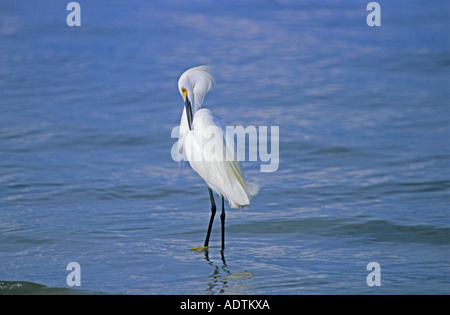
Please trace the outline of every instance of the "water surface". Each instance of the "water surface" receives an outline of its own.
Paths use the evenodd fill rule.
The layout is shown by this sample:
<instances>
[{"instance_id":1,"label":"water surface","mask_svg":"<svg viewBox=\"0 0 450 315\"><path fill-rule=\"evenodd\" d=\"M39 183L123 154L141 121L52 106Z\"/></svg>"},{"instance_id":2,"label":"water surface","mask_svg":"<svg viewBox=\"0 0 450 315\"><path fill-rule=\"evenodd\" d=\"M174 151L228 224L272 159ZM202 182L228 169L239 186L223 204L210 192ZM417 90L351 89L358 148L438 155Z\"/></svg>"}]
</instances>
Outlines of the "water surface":
<instances>
[{"instance_id":1,"label":"water surface","mask_svg":"<svg viewBox=\"0 0 450 315\"><path fill-rule=\"evenodd\" d=\"M424 6L420 1L381 1L382 27L369 27L366 23L366 2L356 1L194 1L188 5L178 1L110 1L81 2L82 27L66 26L66 4L59 1L9 1L0 5L0 293L69 294L75 292L119 294L450 294L449 147L449 2L437 0ZM204 101L227 125L279 126L279 169L272 173L260 173L261 161L242 163L248 178L260 184L260 193L246 210L227 209L227 248L221 256L219 218L214 226L208 255L188 249L202 245L209 217L209 198L205 185L186 163L176 163L171 159L172 130L179 122L183 104L177 90L177 79L186 68L202 64L212 64L217 84ZM67 263L74 261L81 265L81 287L71 288L66 285ZM377 261L381 267L381 287L368 287L366 265Z\"/></svg>"}]
</instances>

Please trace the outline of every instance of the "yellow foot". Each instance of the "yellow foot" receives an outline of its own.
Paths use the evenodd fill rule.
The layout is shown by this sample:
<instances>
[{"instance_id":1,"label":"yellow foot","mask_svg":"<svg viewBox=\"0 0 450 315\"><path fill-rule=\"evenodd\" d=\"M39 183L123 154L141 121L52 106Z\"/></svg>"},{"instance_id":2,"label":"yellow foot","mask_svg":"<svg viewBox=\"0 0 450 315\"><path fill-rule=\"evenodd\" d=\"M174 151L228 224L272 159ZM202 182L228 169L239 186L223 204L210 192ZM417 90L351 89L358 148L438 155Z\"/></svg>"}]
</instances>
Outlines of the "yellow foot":
<instances>
[{"instance_id":1,"label":"yellow foot","mask_svg":"<svg viewBox=\"0 0 450 315\"><path fill-rule=\"evenodd\" d=\"M199 252L202 251L207 251L208 249L208 247L202 246L197 246L199 247L194 247L189 250L191 250Z\"/></svg>"}]
</instances>

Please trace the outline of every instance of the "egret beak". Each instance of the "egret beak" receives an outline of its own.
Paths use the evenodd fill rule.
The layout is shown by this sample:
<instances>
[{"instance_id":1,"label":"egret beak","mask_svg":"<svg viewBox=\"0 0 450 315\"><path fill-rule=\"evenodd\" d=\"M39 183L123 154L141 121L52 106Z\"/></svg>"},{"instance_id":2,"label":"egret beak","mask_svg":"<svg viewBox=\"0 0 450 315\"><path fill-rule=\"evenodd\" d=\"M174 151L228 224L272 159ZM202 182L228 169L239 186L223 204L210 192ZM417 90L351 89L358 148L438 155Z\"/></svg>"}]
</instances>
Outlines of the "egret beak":
<instances>
[{"instance_id":1,"label":"egret beak","mask_svg":"<svg viewBox=\"0 0 450 315\"><path fill-rule=\"evenodd\" d=\"M192 109L191 104L187 95L187 92L184 98L185 100L185 106L188 123L189 129L192 130L192 118L193 120L192 113Z\"/></svg>"}]
</instances>

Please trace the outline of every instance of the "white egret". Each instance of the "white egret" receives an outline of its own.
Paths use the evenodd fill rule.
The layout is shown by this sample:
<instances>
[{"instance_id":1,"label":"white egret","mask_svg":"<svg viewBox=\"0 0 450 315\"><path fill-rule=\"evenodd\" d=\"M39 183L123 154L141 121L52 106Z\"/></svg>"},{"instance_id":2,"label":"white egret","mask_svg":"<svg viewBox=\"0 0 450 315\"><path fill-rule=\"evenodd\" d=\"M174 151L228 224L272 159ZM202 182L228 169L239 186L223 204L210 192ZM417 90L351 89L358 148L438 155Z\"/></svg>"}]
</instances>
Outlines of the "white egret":
<instances>
[{"instance_id":1,"label":"white egret","mask_svg":"<svg viewBox=\"0 0 450 315\"><path fill-rule=\"evenodd\" d=\"M185 104L181 118L178 145L179 151L184 153L193 169L202 177L207 184L211 203L211 214L206 237L203 247L195 247L194 250L207 250L211 231L216 211L216 206L213 191L220 195L222 199L221 228L222 251L225 247L225 220L224 197L228 200L231 207L236 208L250 205L250 198L257 194L258 189L257 185L247 183L234 151L234 147L230 148L226 143L225 129L219 119L207 108L202 108L204 97L213 84L213 79L206 66L200 66L189 69L182 74L178 82L179 91L183 98ZM211 138L211 130L220 130L219 137L217 131Z\"/></svg>"}]
</instances>

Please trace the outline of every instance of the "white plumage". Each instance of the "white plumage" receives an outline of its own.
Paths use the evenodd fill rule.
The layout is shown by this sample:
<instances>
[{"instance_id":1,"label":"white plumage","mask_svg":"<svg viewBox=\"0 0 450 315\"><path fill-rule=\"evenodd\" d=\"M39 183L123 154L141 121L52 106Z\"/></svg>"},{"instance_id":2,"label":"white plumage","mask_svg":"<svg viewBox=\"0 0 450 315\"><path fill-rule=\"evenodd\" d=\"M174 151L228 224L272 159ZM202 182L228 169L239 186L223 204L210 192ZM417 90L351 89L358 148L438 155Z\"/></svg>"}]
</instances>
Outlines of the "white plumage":
<instances>
[{"instance_id":1,"label":"white plumage","mask_svg":"<svg viewBox=\"0 0 450 315\"><path fill-rule=\"evenodd\" d=\"M185 101L190 103L192 110L192 121L190 127L188 117L187 106L184 108L180 123L179 148L185 155L191 166L205 181L212 190L227 199L231 207L236 208L250 205L250 198L257 194L258 189L256 185L247 183L233 148L226 146L226 139L225 128L217 117L207 108L202 108L203 101L206 94L210 89L213 83L213 79L206 66L200 66L188 70L182 74L178 82L179 91Z\"/></svg>"}]
</instances>

